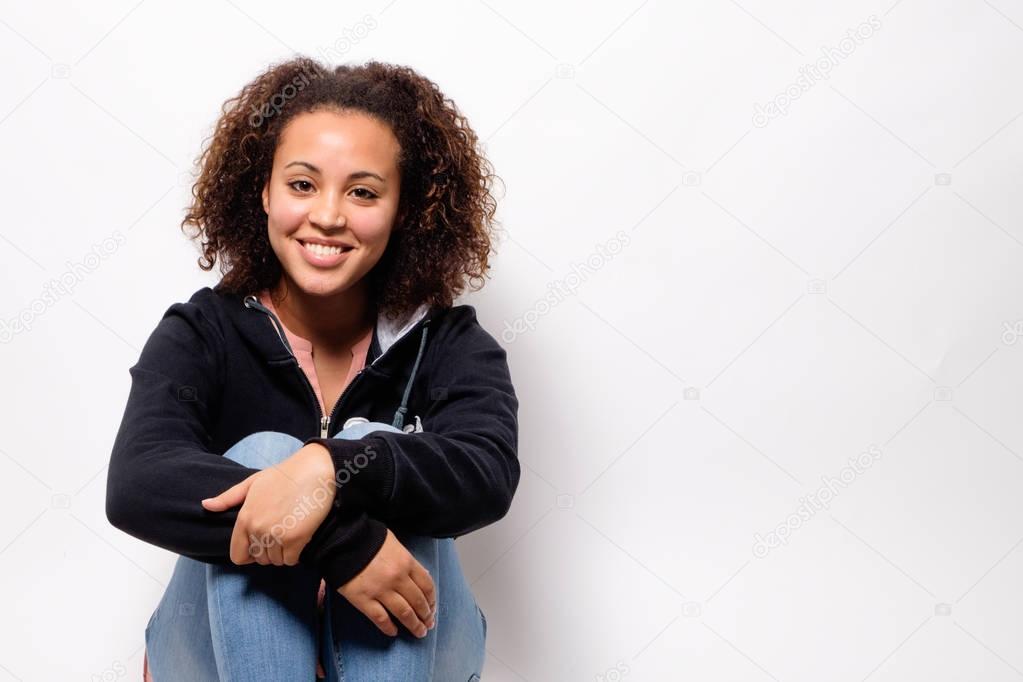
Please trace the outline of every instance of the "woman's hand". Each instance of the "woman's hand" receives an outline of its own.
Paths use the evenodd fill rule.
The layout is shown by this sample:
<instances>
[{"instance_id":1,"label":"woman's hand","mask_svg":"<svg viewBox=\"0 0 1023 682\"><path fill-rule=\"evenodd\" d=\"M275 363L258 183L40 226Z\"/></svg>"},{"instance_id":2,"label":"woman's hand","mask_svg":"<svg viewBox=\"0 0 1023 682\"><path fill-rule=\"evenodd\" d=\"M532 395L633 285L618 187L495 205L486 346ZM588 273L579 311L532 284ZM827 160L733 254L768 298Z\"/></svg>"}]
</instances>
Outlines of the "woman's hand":
<instances>
[{"instance_id":1,"label":"woman's hand","mask_svg":"<svg viewBox=\"0 0 1023 682\"><path fill-rule=\"evenodd\" d=\"M432 578L423 566L397 539L388 528L384 544L368 565L358 574L336 591L343 596L357 609L369 618L385 635L396 636L398 632L388 613L393 614L411 633L423 638L435 624L436 591Z\"/></svg>"},{"instance_id":2,"label":"woman's hand","mask_svg":"<svg viewBox=\"0 0 1023 682\"><path fill-rule=\"evenodd\" d=\"M298 565L301 552L330 510L336 494L333 463L327 449L319 444L313 443L303 447L283 462L258 472L215 497L202 500L203 507L211 511L223 511L242 504L232 534L230 556L233 563L240 565L256 562L262 565Z\"/></svg>"}]
</instances>

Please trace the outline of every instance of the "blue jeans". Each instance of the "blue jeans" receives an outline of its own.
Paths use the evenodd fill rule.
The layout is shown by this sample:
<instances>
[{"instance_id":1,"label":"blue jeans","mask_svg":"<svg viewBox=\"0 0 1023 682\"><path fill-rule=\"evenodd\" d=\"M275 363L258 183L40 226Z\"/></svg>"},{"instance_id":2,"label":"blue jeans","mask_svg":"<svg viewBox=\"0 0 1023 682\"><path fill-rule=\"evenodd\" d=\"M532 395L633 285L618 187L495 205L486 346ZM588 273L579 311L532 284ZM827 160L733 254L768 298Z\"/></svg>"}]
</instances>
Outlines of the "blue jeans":
<instances>
[{"instance_id":1,"label":"blue jeans","mask_svg":"<svg viewBox=\"0 0 1023 682\"><path fill-rule=\"evenodd\" d=\"M392 616L399 633L395 638L384 634L364 615L339 594L327 588L322 624L315 605L321 577L307 566L208 564L180 556L170 582L145 631L148 665L154 682L181 680L219 682L316 680L317 649L322 645L326 682L354 682L388 680L478 681L485 655L486 621L461 570L453 539L394 533L434 579L437 602L436 626L418 639ZM263 469L285 460L302 447L302 441L284 433L264 431L245 437L223 455L250 468ZM335 438L357 439L374 430L400 431L382 422L363 422L341 430Z\"/></svg>"}]
</instances>

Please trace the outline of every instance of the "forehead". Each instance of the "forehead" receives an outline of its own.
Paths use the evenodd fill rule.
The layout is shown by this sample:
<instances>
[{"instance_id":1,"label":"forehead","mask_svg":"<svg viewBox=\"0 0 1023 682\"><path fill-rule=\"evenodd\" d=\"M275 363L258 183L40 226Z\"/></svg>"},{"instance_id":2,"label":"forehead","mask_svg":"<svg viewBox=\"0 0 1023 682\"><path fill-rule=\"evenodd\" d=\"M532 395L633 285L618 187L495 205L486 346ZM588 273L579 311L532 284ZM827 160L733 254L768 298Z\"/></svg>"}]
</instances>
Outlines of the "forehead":
<instances>
[{"instance_id":1,"label":"forehead","mask_svg":"<svg viewBox=\"0 0 1023 682\"><path fill-rule=\"evenodd\" d=\"M354 166L378 172L386 177L397 171L397 162L400 145L388 125L368 115L355 112L316 111L299 114L288 122L279 139L274 162L286 164L296 160L308 161L327 174L335 171L347 173Z\"/></svg>"}]
</instances>

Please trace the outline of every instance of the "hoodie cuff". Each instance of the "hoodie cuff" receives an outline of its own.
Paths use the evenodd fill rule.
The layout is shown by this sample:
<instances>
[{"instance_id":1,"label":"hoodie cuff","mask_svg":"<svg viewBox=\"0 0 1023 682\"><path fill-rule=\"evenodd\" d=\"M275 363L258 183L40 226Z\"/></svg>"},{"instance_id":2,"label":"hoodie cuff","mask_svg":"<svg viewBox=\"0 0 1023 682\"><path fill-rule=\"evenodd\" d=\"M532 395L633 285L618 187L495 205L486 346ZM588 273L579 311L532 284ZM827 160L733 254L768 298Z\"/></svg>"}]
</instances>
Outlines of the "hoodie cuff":
<instances>
[{"instance_id":1,"label":"hoodie cuff","mask_svg":"<svg viewBox=\"0 0 1023 682\"><path fill-rule=\"evenodd\" d=\"M336 591L361 572L377 554L385 541L388 529L383 523L370 517L364 511L345 515L331 513L320 526L303 550L299 560L301 564L314 566L330 588Z\"/></svg>"},{"instance_id":2,"label":"hoodie cuff","mask_svg":"<svg viewBox=\"0 0 1023 682\"><path fill-rule=\"evenodd\" d=\"M333 506L339 510L354 508L362 510L370 510L381 507L389 501L394 483L394 458L385 440L368 435L361 439L324 438L316 437L305 440L303 444L317 443L326 447L334 465L334 480L336 488Z\"/></svg>"}]
</instances>

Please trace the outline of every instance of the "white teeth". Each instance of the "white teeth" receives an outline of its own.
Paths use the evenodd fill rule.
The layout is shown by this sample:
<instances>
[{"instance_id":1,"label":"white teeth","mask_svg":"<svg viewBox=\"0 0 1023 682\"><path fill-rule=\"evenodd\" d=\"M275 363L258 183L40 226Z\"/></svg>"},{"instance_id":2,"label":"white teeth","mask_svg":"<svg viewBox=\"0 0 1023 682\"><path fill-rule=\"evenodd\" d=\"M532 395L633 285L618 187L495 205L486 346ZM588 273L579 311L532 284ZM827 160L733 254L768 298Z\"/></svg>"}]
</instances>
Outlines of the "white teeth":
<instances>
[{"instance_id":1,"label":"white teeth","mask_svg":"<svg viewBox=\"0 0 1023 682\"><path fill-rule=\"evenodd\" d=\"M318 244L305 242L301 244L307 249L319 255L334 255L342 253L345 250L341 247L330 247Z\"/></svg>"}]
</instances>

